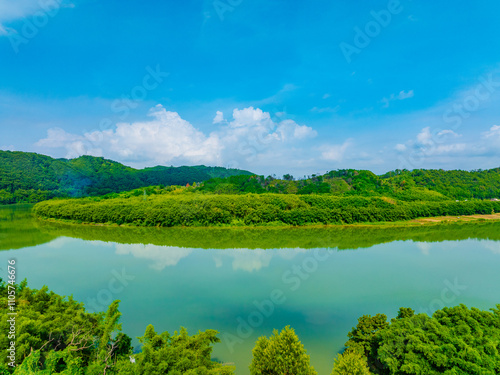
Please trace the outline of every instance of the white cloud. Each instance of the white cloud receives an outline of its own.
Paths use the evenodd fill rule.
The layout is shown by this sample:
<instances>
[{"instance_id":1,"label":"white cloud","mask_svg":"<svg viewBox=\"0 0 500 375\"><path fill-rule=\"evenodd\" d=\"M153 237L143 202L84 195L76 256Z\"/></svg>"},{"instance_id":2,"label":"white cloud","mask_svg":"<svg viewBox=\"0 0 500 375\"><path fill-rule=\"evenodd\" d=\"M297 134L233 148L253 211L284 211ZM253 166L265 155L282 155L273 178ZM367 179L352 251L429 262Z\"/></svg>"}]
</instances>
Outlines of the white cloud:
<instances>
[{"instance_id":1,"label":"white cloud","mask_svg":"<svg viewBox=\"0 0 500 375\"><path fill-rule=\"evenodd\" d=\"M431 248L431 244L427 242L418 242L414 245L420 250L422 254L428 256L430 252Z\"/></svg>"},{"instance_id":2,"label":"white cloud","mask_svg":"<svg viewBox=\"0 0 500 375\"><path fill-rule=\"evenodd\" d=\"M484 138L494 138L496 137L500 139L500 126L496 125L493 125L490 129L489 131L485 132L482 134Z\"/></svg>"},{"instance_id":3,"label":"white cloud","mask_svg":"<svg viewBox=\"0 0 500 375\"><path fill-rule=\"evenodd\" d=\"M331 95L329 93L325 93L322 97L322 99L326 99L330 97Z\"/></svg>"},{"instance_id":4,"label":"white cloud","mask_svg":"<svg viewBox=\"0 0 500 375\"><path fill-rule=\"evenodd\" d=\"M450 154L464 151L468 148L466 143L445 143L451 139L462 136L452 131L447 129L437 132L432 132L430 127L424 127L417 135L415 140L410 140L404 144L398 144L395 149L400 152L404 152L410 147L421 150L429 156L434 155Z\"/></svg>"},{"instance_id":5,"label":"white cloud","mask_svg":"<svg viewBox=\"0 0 500 375\"><path fill-rule=\"evenodd\" d=\"M15 30L5 26L5 23L7 23L24 18L29 17L39 12L46 14L50 16L54 16L59 8L73 8L76 6L72 3L64 3L65 0L47 0L43 1L37 0L2 0L0 3L0 36L16 32Z\"/></svg>"},{"instance_id":6,"label":"white cloud","mask_svg":"<svg viewBox=\"0 0 500 375\"><path fill-rule=\"evenodd\" d=\"M48 130L48 136L35 144L40 147L57 148L64 147L67 151L66 157L71 158L86 154L97 156L102 156L130 161L137 161L148 160L157 164L179 160L193 163L206 162L215 163L219 156L220 148L219 139L215 135L207 137L182 118L177 113L166 111L160 104L151 110L149 116L154 117L151 121L128 124L124 123L117 124L114 130L97 131L86 133L82 136L68 133L61 129L56 128Z\"/></svg>"},{"instance_id":7,"label":"white cloud","mask_svg":"<svg viewBox=\"0 0 500 375\"><path fill-rule=\"evenodd\" d=\"M481 243L483 246L485 248L491 251L492 253L500 255L500 242L496 241L491 241L485 242L487 241L481 241Z\"/></svg>"},{"instance_id":8,"label":"white cloud","mask_svg":"<svg viewBox=\"0 0 500 375\"><path fill-rule=\"evenodd\" d=\"M223 112L217 110L216 115L213 120L213 124L217 124L222 122L224 121L224 117Z\"/></svg>"},{"instance_id":9,"label":"white cloud","mask_svg":"<svg viewBox=\"0 0 500 375\"><path fill-rule=\"evenodd\" d=\"M435 150L435 154L439 155L443 154L456 153L461 153L467 149L467 144L463 143L458 143L460 144L439 145L437 146Z\"/></svg>"},{"instance_id":10,"label":"white cloud","mask_svg":"<svg viewBox=\"0 0 500 375\"><path fill-rule=\"evenodd\" d=\"M5 0L0 2L0 21L9 21L21 18L33 13L40 8L39 1L37 0L27 0L5 1Z\"/></svg>"},{"instance_id":11,"label":"white cloud","mask_svg":"<svg viewBox=\"0 0 500 375\"><path fill-rule=\"evenodd\" d=\"M304 125L302 126L298 124L291 120L284 120L280 122L276 130L276 134L280 134L280 140L285 141L295 139L299 140L309 138L314 138L318 133L310 127Z\"/></svg>"},{"instance_id":12,"label":"white cloud","mask_svg":"<svg viewBox=\"0 0 500 375\"><path fill-rule=\"evenodd\" d=\"M417 136L417 140L420 144L425 145L431 144L432 142L432 135L430 131L430 127L426 127L422 129L422 130Z\"/></svg>"},{"instance_id":13,"label":"white cloud","mask_svg":"<svg viewBox=\"0 0 500 375\"><path fill-rule=\"evenodd\" d=\"M322 159L330 161L334 161L338 162L342 160L347 149L351 144L351 140L349 139L342 144L340 145L327 145L322 147L323 151L321 155Z\"/></svg>"},{"instance_id":14,"label":"white cloud","mask_svg":"<svg viewBox=\"0 0 500 375\"><path fill-rule=\"evenodd\" d=\"M387 108L390 106L390 102L397 100L403 100L408 99L414 97L414 91L410 89L407 93L404 89L397 94L392 94L388 97L384 97L380 102L384 103L383 108Z\"/></svg>"},{"instance_id":15,"label":"white cloud","mask_svg":"<svg viewBox=\"0 0 500 375\"><path fill-rule=\"evenodd\" d=\"M301 254L306 254L311 250L299 248L291 248L271 250L267 249L254 249L238 248L230 251L224 250L211 250L214 254L213 258L216 266L218 268L222 267L226 259L232 259L231 265L233 270L242 270L248 272L258 271L263 268L268 267L273 257L279 257L288 261L290 261L298 255Z\"/></svg>"},{"instance_id":16,"label":"white cloud","mask_svg":"<svg viewBox=\"0 0 500 375\"><path fill-rule=\"evenodd\" d=\"M123 255L131 254L134 258L151 260L154 262L149 266L153 269L160 271L169 266L176 266L180 260L190 255L194 250L190 248L170 247L147 244L149 245L138 244L116 244L116 254Z\"/></svg>"},{"instance_id":17,"label":"white cloud","mask_svg":"<svg viewBox=\"0 0 500 375\"><path fill-rule=\"evenodd\" d=\"M414 96L414 91L412 90L408 90L410 91L406 92L403 90L401 91L400 91L397 97L398 100L402 100L406 99L411 98Z\"/></svg>"},{"instance_id":18,"label":"white cloud","mask_svg":"<svg viewBox=\"0 0 500 375\"><path fill-rule=\"evenodd\" d=\"M219 122L219 127L209 134L205 134L187 121L182 119L178 113L168 111L159 104L149 112L150 120L132 123L118 123L113 129L89 132L82 135L72 134L60 128L50 128L46 137L37 142L36 146L43 148L57 148L66 151L66 157L71 158L86 154L104 157L124 162L136 166L196 164L222 165L249 168L256 161L272 157L275 162L289 163L298 156L296 147L300 145L298 142L313 138L318 134L315 130L305 125L300 125L289 119L273 121L269 113L257 108L234 109L232 121ZM223 118L222 112L217 112L216 120ZM265 165L270 165L268 159Z\"/></svg>"}]
</instances>

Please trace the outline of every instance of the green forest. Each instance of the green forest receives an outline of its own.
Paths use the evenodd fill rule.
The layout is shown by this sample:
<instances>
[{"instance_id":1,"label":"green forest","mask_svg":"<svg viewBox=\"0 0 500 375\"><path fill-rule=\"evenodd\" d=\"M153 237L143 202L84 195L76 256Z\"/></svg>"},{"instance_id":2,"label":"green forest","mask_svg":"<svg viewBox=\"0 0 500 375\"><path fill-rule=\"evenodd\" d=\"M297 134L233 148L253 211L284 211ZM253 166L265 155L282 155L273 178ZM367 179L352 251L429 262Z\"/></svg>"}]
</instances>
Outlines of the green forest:
<instances>
[{"instance_id":1,"label":"green forest","mask_svg":"<svg viewBox=\"0 0 500 375\"><path fill-rule=\"evenodd\" d=\"M161 194L112 198L53 200L37 203L34 208L35 214L43 218L70 220L80 223L125 224L166 227L180 226L245 225L290 225L297 226L311 224L347 224L377 222L392 222L409 220L422 217L470 215L475 214L490 214L500 212L500 201L482 200L452 201L401 201L383 197L348 196L279 194L273 193L235 195L217 194L178 193L174 191L165 194Z\"/></svg>"},{"instance_id":2,"label":"green forest","mask_svg":"<svg viewBox=\"0 0 500 375\"><path fill-rule=\"evenodd\" d=\"M19 284L6 283L0 280L0 329L11 334L0 336L0 348L3 354L0 359L0 374L64 374L68 375L105 374L176 374L234 374L235 368L228 363L222 363L212 358L213 346L220 342L217 331L211 329L191 335L183 328L172 334L168 332L157 333L152 325L147 326L143 336L139 337L140 347L134 351L131 338L121 330L119 300L113 302L105 313L88 313L82 304L72 298L58 295L45 287L39 290L29 288L25 280ZM344 351L332 357L333 363L332 375L365 374L475 374L494 375L500 372L500 304L486 312L460 305L437 310L432 316L417 314L410 308L400 308L397 316L389 321L384 314L360 316L356 326L348 333ZM263 335L256 341L249 367L251 374L281 374L310 375L318 374L311 365L309 355L293 329L288 326L268 337ZM8 297L13 291L16 297L15 329L11 331L8 313Z\"/></svg>"},{"instance_id":3,"label":"green forest","mask_svg":"<svg viewBox=\"0 0 500 375\"><path fill-rule=\"evenodd\" d=\"M361 170L347 169L332 171L323 175L306 176L297 180L289 174L284 175L282 179L278 179L271 176L232 176L225 178L216 178L206 181L198 187L197 191L225 194L264 193L297 194L301 195L310 194L352 195L371 196L387 196L406 201L415 201L419 200L432 201L451 199L487 199L500 198L500 168L487 170L467 171L453 170L449 171L439 170L397 170L378 176L368 170Z\"/></svg>"},{"instance_id":4,"label":"green forest","mask_svg":"<svg viewBox=\"0 0 500 375\"><path fill-rule=\"evenodd\" d=\"M130 191L134 189L152 186L196 186L195 191L203 193L224 194L268 193L305 195L312 194L322 194L344 196L358 195L365 196L386 196L405 201L436 201L450 199L500 199L500 168L485 170L468 171L454 170L395 170L379 176L367 170L344 169L331 171L322 175L312 175L297 179L287 173L282 178L258 176L243 170L201 166L185 167L168 167L160 166L138 170L113 161L98 157L84 156L74 159L54 159L50 157L33 153L0 151L0 204L25 203L33 203L58 197L76 197L97 196Z\"/></svg>"},{"instance_id":5,"label":"green forest","mask_svg":"<svg viewBox=\"0 0 500 375\"><path fill-rule=\"evenodd\" d=\"M251 175L248 171L218 167L195 166L191 167L166 167L160 166L139 170L128 167L116 162L99 157L84 156L74 159L56 159L35 153L0 151L0 204L27 203L33 203L57 197L73 197L96 196L126 191L141 187L153 185L184 185L207 180L213 178L220 178L235 175Z\"/></svg>"}]
</instances>

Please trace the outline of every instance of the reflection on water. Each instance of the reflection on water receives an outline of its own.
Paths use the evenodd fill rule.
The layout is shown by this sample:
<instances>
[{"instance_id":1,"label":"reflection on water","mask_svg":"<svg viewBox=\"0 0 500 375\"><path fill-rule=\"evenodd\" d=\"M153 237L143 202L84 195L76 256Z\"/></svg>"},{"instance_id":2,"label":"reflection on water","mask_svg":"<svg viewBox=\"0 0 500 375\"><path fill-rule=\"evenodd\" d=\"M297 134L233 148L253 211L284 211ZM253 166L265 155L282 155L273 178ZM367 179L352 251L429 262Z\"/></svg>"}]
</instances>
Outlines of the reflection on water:
<instances>
[{"instance_id":1,"label":"reflection on water","mask_svg":"<svg viewBox=\"0 0 500 375\"><path fill-rule=\"evenodd\" d=\"M277 227L237 228L161 228L102 226L64 224L38 220L31 215L31 206L0 206L0 251L38 245L51 241L59 237L70 237L93 241L113 242L127 244L141 244L176 247L212 249L253 249L300 248L304 249L328 247L342 249L367 248L377 244L403 240L409 240L426 243L431 242L471 239L500 240L500 222L457 223L449 224L395 227L357 226L335 227L301 227L297 228Z\"/></svg>"},{"instance_id":2,"label":"reflection on water","mask_svg":"<svg viewBox=\"0 0 500 375\"><path fill-rule=\"evenodd\" d=\"M393 318L401 306L429 313L442 306L463 303L486 310L500 302L500 291L495 286L500 284L500 224L494 223L406 228L336 228L264 229L188 228L166 229L77 226L39 222L30 216L29 207L0 208L0 250L0 266L12 257L17 258L19 278L27 277L31 287L38 288L45 285L61 295L72 295L90 309L103 311L114 298L121 300L123 330L133 337L142 336L147 324L153 324L157 331L174 331L184 326L192 333L209 328L219 330L222 342L216 345L214 354L218 359L236 364L238 374L247 374L253 346L258 337L289 325L294 327L311 356L312 362L320 374L330 374L335 353L342 349L348 333L361 315L381 313Z\"/></svg>"}]
</instances>

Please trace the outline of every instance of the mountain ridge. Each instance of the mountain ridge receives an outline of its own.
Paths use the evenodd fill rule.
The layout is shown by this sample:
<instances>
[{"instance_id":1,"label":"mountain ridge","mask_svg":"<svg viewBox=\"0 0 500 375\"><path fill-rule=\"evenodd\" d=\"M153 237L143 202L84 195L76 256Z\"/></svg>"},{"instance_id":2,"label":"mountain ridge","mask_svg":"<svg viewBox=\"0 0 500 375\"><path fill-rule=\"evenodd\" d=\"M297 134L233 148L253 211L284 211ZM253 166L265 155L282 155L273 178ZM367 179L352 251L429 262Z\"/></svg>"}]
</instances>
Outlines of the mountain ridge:
<instances>
[{"instance_id":1,"label":"mountain ridge","mask_svg":"<svg viewBox=\"0 0 500 375\"><path fill-rule=\"evenodd\" d=\"M110 193L117 193L151 185L184 185L203 181L217 177L226 177L234 175L253 175L249 171L219 167L208 167L203 165L174 167L158 166L141 169L136 169L115 161L108 159L86 155L74 159L56 158L41 154L30 152L0 150L0 204L25 203L32 203L57 197L80 197L102 195Z\"/></svg>"}]
</instances>

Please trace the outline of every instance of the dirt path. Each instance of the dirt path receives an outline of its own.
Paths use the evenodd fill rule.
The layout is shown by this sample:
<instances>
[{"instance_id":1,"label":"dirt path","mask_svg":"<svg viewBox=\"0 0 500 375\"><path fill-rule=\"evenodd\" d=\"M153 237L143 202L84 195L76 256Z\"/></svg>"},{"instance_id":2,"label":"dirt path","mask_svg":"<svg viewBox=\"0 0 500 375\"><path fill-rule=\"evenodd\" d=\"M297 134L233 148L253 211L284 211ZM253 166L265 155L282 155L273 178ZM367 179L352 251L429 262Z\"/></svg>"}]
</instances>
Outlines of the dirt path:
<instances>
[{"instance_id":1,"label":"dirt path","mask_svg":"<svg viewBox=\"0 0 500 375\"><path fill-rule=\"evenodd\" d=\"M421 223L419 224L431 223L446 222L444 221L450 222L467 221L490 220L500 220L500 213L493 214L477 215L453 216L447 216L435 217L415 219L409 222Z\"/></svg>"}]
</instances>

